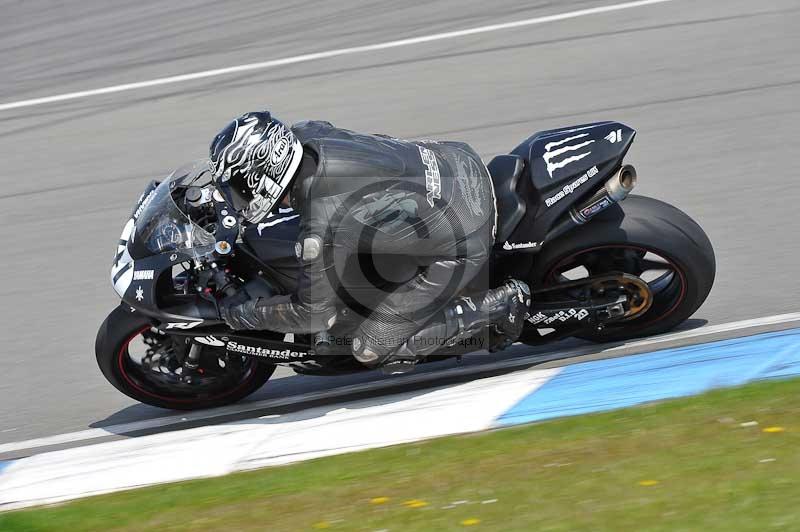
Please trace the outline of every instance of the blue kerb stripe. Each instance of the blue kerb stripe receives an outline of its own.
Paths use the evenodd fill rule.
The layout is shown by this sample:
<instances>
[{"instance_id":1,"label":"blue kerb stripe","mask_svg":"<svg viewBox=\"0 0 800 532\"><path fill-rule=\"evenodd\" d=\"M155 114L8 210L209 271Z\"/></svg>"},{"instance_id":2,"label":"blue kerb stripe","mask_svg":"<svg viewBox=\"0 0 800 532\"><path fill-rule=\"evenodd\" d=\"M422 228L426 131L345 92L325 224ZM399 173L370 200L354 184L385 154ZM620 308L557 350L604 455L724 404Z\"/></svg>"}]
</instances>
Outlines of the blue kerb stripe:
<instances>
[{"instance_id":1,"label":"blue kerb stripe","mask_svg":"<svg viewBox=\"0 0 800 532\"><path fill-rule=\"evenodd\" d=\"M0 474L2 474L2 471L12 463L9 461L4 461L0 460Z\"/></svg>"},{"instance_id":2,"label":"blue kerb stripe","mask_svg":"<svg viewBox=\"0 0 800 532\"><path fill-rule=\"evenodd\" d=\"M714 388L740 385L754 380L800 375L800 328L787 331L777 332L617 358L576 364L565 367L562 372L507 411L496 422L500 425L509 425L565 416L610 410L662 399L692 395Z\"/></svg>"}]
</instances>

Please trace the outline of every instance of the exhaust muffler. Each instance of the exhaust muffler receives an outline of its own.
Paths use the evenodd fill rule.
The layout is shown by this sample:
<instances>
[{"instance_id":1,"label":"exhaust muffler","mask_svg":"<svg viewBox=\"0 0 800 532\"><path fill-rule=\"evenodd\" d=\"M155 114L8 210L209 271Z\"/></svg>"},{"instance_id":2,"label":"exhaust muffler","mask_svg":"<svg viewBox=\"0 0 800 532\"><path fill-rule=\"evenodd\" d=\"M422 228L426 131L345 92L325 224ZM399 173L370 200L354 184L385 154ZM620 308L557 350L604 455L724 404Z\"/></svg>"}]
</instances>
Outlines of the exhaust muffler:
<instances>
[{"instance_id":1,"label":"exhaust muffler","mask_svg":"<svg viewBox=\"0 0 800 532\"><path fill-rule=\"evenodd\" d=\"M546 236L544 242L547 242L573 228L584 224L601 212L625 199L635 187L637 180L637 173L633 165L623 165L596 193L586 200L570 208L564 219L553 227Z\"/></svg>"},{"instance_id":2,"label":"exhaust muffler","mask_svg":"<svg viewBox=\"0 0 800 532\"><path fill-rule=\"evenodd\" d=\"M577 225L583 225L596 215L612 205L625 199L633 189L637 181L637 174L635 168L631 165L624 165L617 173L605 183L604 187L599 190L590 198L579 205L571 207L569 215Z\"/></svg>"}]
</instances>

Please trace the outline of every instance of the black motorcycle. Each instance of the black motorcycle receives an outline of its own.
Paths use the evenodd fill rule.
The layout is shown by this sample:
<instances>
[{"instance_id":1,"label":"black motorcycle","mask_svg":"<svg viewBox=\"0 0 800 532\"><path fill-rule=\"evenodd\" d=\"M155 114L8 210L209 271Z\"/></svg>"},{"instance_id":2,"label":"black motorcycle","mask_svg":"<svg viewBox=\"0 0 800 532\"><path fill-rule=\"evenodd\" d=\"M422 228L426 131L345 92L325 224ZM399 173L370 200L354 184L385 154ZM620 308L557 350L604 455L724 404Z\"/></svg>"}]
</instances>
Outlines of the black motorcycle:
<instances>
[{"instance_id":1,"label":"black motorcycle","mask_svg":"<svg viewBox=\"0 0 800 532\"><path fill-rule=\"evenodd\" d=\"M233 331L218 319L218 300L242 289L259 298L294 292L300 267L294 253L300 215L284 208L259 224L242 226L214 188L205 162L182 167L162 182L151 182L138 201L121 235L111 273L113 286L123 301L101 325L96 341L96 357L103 374L119 390L140 402L171 409L207 408L235 402L263 386L279 363L304 374L329 375L367 370L350 355L350 335L361 317L345 300L334 328L316 335L282 334L266 331ZM665 202L629 194L638 180L634 167L622 163L636 132L618 122L604 122L536 133L507 155L496 156L488 165L494 184L498 215L496 244L486 271L493 287L512 277L529 281L534 299L521 342L538 345L571 336L597 342L615 341L667 332L691 316L708 297L716 273L713 248L702 228L683 212ZM464 354L463 346L443 345L428 361ZM351 271L364 273L363 263Z\"/></svg>"}]
</instances>

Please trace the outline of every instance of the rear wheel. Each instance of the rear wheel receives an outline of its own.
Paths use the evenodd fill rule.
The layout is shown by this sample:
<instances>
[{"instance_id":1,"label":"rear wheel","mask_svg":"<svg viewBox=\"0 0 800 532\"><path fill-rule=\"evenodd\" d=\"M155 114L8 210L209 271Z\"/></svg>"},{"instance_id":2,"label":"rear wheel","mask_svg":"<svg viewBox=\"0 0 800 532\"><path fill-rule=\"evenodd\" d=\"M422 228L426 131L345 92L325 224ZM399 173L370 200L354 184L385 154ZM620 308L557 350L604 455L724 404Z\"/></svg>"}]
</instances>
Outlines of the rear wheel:
<instances>
[{"instance_id":1,"label":"rear wheel","mask_svg":"<svg viewBox=\"0 0 800 532\"><path fill-rule=\"evenodd\" d=\"M706 299L712 287L715 275L715 259L712 245L703 230L689 216L669 204L650 198L639 196L631 196L623 202L605 211L584 226L576 229L545 247L536 259L531 280L536 287L548 287L592 276L623 273L634 276L647 283L652 299L648 308L631 319L608 323L601 329L581 334L582 338L600 342L621 340L667 332L690 317Z\"/></svg>"},{"instance_id":2,"label":"rear wheel","mask_svg":"<svg viewBox=\"0 0 800 532\"><path fill-rule=\"evenodd\" d=\"M216 407L236 402L260 388L270 377L276 367L252 357L226 356L224 348L203 345L196 364L185 365L186 354L191 346L191 340L187 337L167 335L151 327L149 320L138 312L132 312L129 307L119 306L106 319L99 330L96 342L96 356L99 367L109 382L119 390L137 401L164 408L186 410Z\"/></svg>"}]
</instances>

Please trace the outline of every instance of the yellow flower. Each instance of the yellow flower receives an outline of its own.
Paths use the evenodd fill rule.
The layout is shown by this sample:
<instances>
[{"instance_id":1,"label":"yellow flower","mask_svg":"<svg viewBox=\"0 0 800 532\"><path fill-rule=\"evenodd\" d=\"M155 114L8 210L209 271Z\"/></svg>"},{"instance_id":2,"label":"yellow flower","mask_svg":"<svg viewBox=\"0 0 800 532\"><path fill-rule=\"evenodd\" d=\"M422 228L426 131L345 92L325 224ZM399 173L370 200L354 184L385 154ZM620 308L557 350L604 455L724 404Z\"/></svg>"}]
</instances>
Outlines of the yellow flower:
<instances>
[{"instance_id":1,"label":"yellow flower","mask_svg":"<svg viewBox=\"0 0 800 532\"><path fill-rule=\"evenodd\" d=\"M472 526L476 525L480 523L480 519L474 518L469 518L462 521L460 523L464 526Z\"/></svg>"},{"instance_id":2,"label":"yellow flower","mask_svg":"<svg viewBox=\"0 0 800 532\"><path fill-rule=\"evenodd\" d=\"M390 497L377 497L370 499L370 503L376 505L380 504L384 504L390 501Z\"/></svg>"},{"instance_id":3,"label":"yellow flower","mask_svg":"<svg viewBox=\"0 0 800 532\"><path fill-rule=\"evenodd\" d=\"M656 485L660 482L657 480L647 479L649 480L643 480L639 481L639 485L647 487Z\"/></svg>"},{"instance_id":4,"label":"yellow flower","mask_svg":"<svg viewBox=\"0 0 800 532\"><path fill-rule=\"evenodd\" d=\"M412 500L408 500L403 503L405 507L412 508L418 508L423 507L428 505L428 503L422 500L414 499L410 499Z\"/></svg>"},{"instance_id":5,"label":"yellow flower","mask_svg":"<svg viewBox=\"0 0 800 532\"><path fill-rule=\"evenodd\" d=\"M326 529L330 528L330 523L326 521L323 521L316 523L312 526L316 529Z\"/></svg>"},{"instance_id":6,"label":"yellow flower","mask_svg":"<svg viewBox=\"0 0 800 532\"><path fill-rule=\"evenodd\" d=\"M771 427L767 427L763 429L763 432L768 433L777 433L784 432L785 428L778 426L773 426Z\"/></svg>"}]
</instances>

